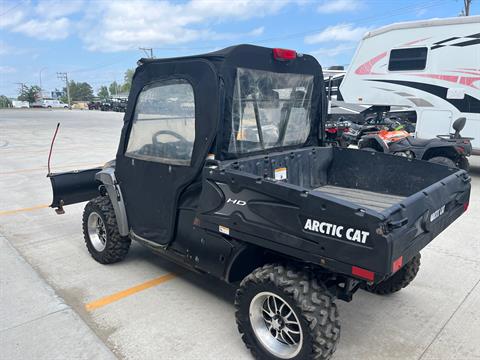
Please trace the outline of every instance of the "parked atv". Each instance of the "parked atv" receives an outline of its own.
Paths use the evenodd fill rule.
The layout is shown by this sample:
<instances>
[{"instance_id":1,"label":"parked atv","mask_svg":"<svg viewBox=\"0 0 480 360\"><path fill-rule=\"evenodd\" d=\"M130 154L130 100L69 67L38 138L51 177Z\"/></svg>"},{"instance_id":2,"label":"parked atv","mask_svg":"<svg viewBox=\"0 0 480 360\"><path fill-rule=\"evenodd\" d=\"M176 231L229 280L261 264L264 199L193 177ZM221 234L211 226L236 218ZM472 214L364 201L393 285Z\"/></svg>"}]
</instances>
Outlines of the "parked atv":
<instances>
[{"instance_id":1,"label":"parked atv","mask_svg":"<svg viewBox=\"0 0 480 360\"><path fill-rule=\"evenodd\" d=\"M400 128L410 132L414 132L415 128L411 123L403 118L391 115L392 116L384 116L369 114L361 124L353 123L349 123L348 129L343 132L343 137L346 143L350 144L357 145L364 136L376 133L383 130L397 130Z\"/></svg>"},{"instance_id":2,"label":"parked atv","mask_svg":"<svg viewBox=\"0 0 480 360\"><path fill-rule=\"evenodd\" d=\"M98 263L109 264L124 260L133 240L192 270L212 275L238 287L235 300L236 321L244 342L257 359L329 359L335 351L341 332L336 299L349 301L359 288L378 294L390 294L408 286L419 270L421 250L468 209L471 179L465 171L404 158L337 147L325 147L321 139L327 112L322 70L314 57L290 50L241 45L202 55L170 59L142 59L134 75L116 158L103 167L49 175L54 195L52 205L60 214L66 205L87 201L83 216L83 231L88 251Z\"/></svg>"},{"instance_id":3,"label":"parked atv","mask_svg":"<svg viewBox=\"0 0 480 360\"><path fill-rule=\"evenodd\" d=\"M344 134L349 132L350 130L351 123L347 121L342 121L334 122L330 121L325 124L325 141L326 145L344 147L348 147L349 143L347 139Z\"/></svg>"},{"instance_id":4,"label":"parked atv","mask_svg":"<svg viewBox=\"0 0 480 360\"><path fill-rule=\"evenodd\" d=\"M469 163L467 157L471 155L472 148L471 143L472 138L465 138L460 135L460 131L464 128L467 119L462 117L456 120L452 126L456 133L445 135L440 135L433 139L419 139L412 136L408 132L403 130L389 131L380 131L377 133L364 136L359 143L359 149L388 153L405 157L419 159L452 167L457 167L468 171L469 167Z\"/></svg>"}]
</instances>

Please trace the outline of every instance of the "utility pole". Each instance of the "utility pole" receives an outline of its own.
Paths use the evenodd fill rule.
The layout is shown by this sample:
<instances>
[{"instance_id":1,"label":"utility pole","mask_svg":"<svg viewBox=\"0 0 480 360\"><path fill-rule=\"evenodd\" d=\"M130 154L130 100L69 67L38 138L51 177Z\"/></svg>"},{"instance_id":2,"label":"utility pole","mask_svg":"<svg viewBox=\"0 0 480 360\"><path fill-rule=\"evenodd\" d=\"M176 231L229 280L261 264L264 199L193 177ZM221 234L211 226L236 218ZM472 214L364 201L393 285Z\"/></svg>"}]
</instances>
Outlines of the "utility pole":
<instances>
[{"instance_id":1,"label":"utility pole","mask_svg":"<svg viewBox=\"0 0 480 360\"><path fill-rule=\"evenodd\" d=\"M57 78L63 81L65 81L66 85L66 87L68 103L69 108L71 107L71 103L69 86L68 75L66 72L57 72Z\"/></svg>"},{"instance_id":2,"label":"utility pole","mask_svg":"<svg viewBox=\"0 0 480 360\"><path fill-rule=\"evenodd\" d=\"M149 56L152 60L154 58L153 53L153 48L146 48L140 47L139 50L144 51L147 56L149 55L150 52L150 56Z\"/></svg>"},{"instance_id":3,"label":"utility pole","mask_svg":"<svg viewBox=\"0 0 480 360\"><path fill-rule=\"evenodd\" d=\"M26 86L26 84L22 82L17 82L14 84L19 85L20 89L20 95Z\"/></svg>"},{"instance_id":4,"label":"utility pole","mask_svg":"<svg viewBox=\"0 0 480 360\"><path fill-rule=\"evenodd\" d=\"M473 0L464 0L464 9L462 9L460 16L469 16L470 14L470 8L472 1Z\"/></svg>"}]
</instances>

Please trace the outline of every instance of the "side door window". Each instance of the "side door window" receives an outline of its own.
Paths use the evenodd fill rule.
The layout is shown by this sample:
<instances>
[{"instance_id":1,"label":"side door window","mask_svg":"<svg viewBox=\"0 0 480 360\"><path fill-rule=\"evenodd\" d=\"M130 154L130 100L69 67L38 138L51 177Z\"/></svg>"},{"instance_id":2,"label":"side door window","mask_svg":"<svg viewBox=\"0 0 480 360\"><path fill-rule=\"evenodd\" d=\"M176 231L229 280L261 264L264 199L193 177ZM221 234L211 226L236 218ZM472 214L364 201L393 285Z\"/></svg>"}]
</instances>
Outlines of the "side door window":
<instances>
[{"instance_id":1,"label":"side door window","mask_svg":"<svg viewBox=\"0 0 480 360\"><path fill-rule=\"evenodd\" d=\"M138 159L174 165L189 166L191 161L195 136L195 99L192 85L184 78L164 81L156 82L145 87L139 95L136 103L132 126L125 156Z\"/></svg>"}]
</instances>

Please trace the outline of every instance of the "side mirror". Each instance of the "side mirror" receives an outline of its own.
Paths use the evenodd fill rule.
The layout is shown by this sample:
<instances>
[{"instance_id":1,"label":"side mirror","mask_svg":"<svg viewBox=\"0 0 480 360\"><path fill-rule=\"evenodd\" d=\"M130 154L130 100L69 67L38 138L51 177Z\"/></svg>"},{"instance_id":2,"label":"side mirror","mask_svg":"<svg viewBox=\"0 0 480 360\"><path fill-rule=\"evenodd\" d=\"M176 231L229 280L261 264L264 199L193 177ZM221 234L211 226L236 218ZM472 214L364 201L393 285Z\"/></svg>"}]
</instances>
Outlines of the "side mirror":
<instances>
[{"instance_id":1,"label":"side mirror","mask_svg":"<svg viewBox=\"0 0 480 360\"><path fill-rule=\"evenodd\" d=\"M456 119L452 125L452 128L455 130L456 134L460 132L465 126L466 122L466 118L465 117L461 117L457 119Z\"/></svg>"}]
</instances>

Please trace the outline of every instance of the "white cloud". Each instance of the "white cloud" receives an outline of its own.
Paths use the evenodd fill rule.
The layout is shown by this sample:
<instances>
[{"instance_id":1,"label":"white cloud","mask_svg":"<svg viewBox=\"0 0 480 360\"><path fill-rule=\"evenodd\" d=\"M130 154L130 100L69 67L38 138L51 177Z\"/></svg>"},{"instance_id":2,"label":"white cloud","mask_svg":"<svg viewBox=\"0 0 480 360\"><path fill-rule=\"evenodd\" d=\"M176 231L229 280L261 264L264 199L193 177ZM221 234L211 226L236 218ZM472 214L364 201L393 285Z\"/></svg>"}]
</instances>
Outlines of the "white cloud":
<instances>
[{"instance_id":1,"label":"white cloud","mask_svg":"<svg viewBox=\"0 0 480 360\"><path fill-rule=\"evenodd\" d=\"M241 0L232 0L228 1L218 0L192 0L185 6L185 10L199 15L205 18L210 18L214 17L227 19L228 18L243 19L248 19L256 17L262 17L276 13L288 4L289 0L275 1Z\"/></svg>"},{"instance_id":2,"label":"white cloud","mask_svg":"<svg viewBox=\"0 0 480 360\"><path fill-rule=\"evenodd\" d=\"M246 20L275 14L291 3L299 0L264 1L254 0L191 0L184 2L173 0L98 1L92 0L40 0L33 4L29 2L14 11L10 12L8 17L0 17L0 28L42 40L55 40L64 39L75 32L89 50L108 52L136 49L140 46L163 47L171 45L177 48L194 41L227 40L260 36L265 31L263 26L255 28L250 31L233 33L216 31L218 24Z\"/></svg>"},{"instance_id":3,"label":"white cloud","mask_svg":"<svg viewBox=\"0 0 480 360\"><path fill-rule=\"evenodd\" d=\"M0 17L0 28L7 28L18 24L24 19L25 15L23 11L19 10L14 10L16 11L11 11L4 15Z\"/></svg>"},{"instance_id":4,"label":"white cloud","mask_svg":"<svg viewBox=\"0 0 480 360\"><path fill-rule=\"evenodd\" d=\"M263 26L261 27L256 28L251 31L247 33L247 35L252 36L259 36L263 34L265 29Z\"/></svg>"},{"instance_id":5,"label":"white cloud","mask_svg":"<svg viewBox=\"0 0 480 360\"><path fill-rule=\"evenodd\" d=\"M354 27L353 24L337 24L339 25L329 26L324 30L316 34L310 35L305 37L304 41L308 44L313 44L332 41L350 41L355 42L361 39L365 33L370 29L366 27Z\"/></svg>"},{"instance_id":6,"label":"white cloud","mask_svg":"<svg viewBox=\"0 0 480 360\"><path fill-rule=\"evenodd\" d=\"M416 16L419 17L420 17L424 15L428 12L428 9L424 8L416 8L415 11Z\"/></svg>"},{"instance_id":7,"label":"white cloud","mask_svg":"<svg viewBox=\"0 0 480 360\"><path fill-rule=\"evenodd\" d=\"M63 18L48 20L30 20L14 27L11 29L15 32L18 32L34 38L52 40L63 39L69 36L70 21L67 17L61 17Z\"/></svg>"},{"instance_id":8,"label":"white cloud","mask_svg":"<svg viewBox=\"0 0 480 360\"><path fill-rule=\"evenodd\" d=\"M42 0L37 5L35 8L35 11L39 16L50 19L67 16L78 12L84 8L88 9L88 7L83 0ZM95 6L95 3L89 5L91 6Z\"/></svg>"},{"instance_id":9,"label":"white cloud","mask_svg":"<svg viewBox=\"0 0 480 360\"><path fill-rule=\"evenodd\" d=\"M17 71L16 68L9 66L0 66L0 74L8 74L15 73Z\"/></svg>"},{"instance_id":10,"label":"white cloud","mask_svg":"<svg viewBox=\"0 0 480 360\"><path fill-rule=\"evenodd\" d=\"M335 57L341 54L343 54L355 49L355 46L350 44L340 44L336 46L331 48L322 48L312 51L309 52L310 54L324 58L327 57Z\"/></svg>"},{"instance_id":11,"label":"white cloud","mask_svg":"<svg viewBox=\"0 0 480 360\"><path fill-rule=\"evenodd\" d=\"M318 6L317 11L321 13L332 14L330 13L345 12L349 12L357 10L361 7L362 3L357 0L325 0Z\"/></svg>"},{"instance_id":12,"label":"white cloud","mask_svg":"<svg viewBox=\"0 0 480 360\"><path fill-rule=\"evenodd\" d=\"M233 39L242 36L260 36L264 31L263 27L255 29L248 33L219 33L211 29L215 24L230 21L244 20L256 17L261 17L276 13L288 4L288 0L284 1L264 1L248 0L230 1L208 0L193 0L187 3L180 3L164 1L153 1L142 0L131 2L121 1L96 3L96 7L87 13L80 26L80 36L89 50L106 52L135 49L141 46L150 46L181 45L189 42L207 40Z\"/></svg>"}]
</instances>

